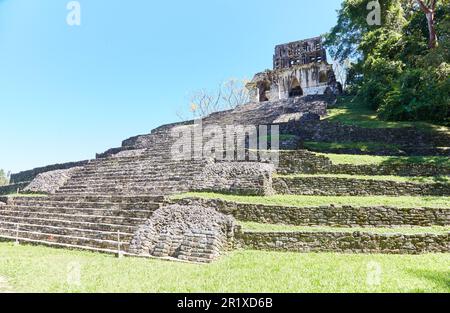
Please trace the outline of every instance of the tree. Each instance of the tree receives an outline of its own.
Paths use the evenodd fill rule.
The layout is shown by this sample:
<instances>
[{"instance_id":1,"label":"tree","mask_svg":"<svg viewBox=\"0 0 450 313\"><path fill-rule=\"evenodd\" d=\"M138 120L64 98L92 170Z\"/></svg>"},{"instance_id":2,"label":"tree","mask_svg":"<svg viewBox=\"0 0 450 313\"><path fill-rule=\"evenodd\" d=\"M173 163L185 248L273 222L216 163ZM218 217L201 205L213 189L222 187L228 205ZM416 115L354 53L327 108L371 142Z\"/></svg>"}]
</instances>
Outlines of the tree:
<instances>
[{"instance_id":1,"label":"tree","mask_svg":"<svg viewBox=\"0 0 450 313\"><path fill-rule=\"evenodd\" d=\"M219 85L217 89L213 91L208 91L204 89L193 92L189 97L190 107L190 111L194 118L202 118L216 112L233 109L250 101L248 90L245 88L246 80L234 79L230 79ZM185 110L180 111L176 113L181 120L185 120L189 119L184 112Z\"/></svg>"},{"instance_id":2,"label":"tree","mask_svg":"<svg viewBox=\"0 0 450 313\"><path fill-rule=\"evenodd\" d=\"M9 184L9 173L7 174L6 175L3 169L0 169L0 186L1 186Z\"/></svg>"},{"instance_id":3,"label":"tree","mask_svg":"<svg viewBox=\"0 0 450 313\"><path fill-rule=\"evenodd\" d=\"M342 64L350 55L352 62L351 66L347 71L347 92L358 98L357 102L370 107L377 111L378 117L389 120L426 120L447 124L450 117L450 81L449 77L450 69L450 11L449 0L379 0L382 14L381 25L367 23L362 17L368 14L366 10L367 0L344 0L338 18L338 23L326 37L326 43L331 55Z\"/></svg>"},{"instance_id":4,"label":"tree","mask_svg":"<svg viewBox=\"0 0 450 313\"><path fill-rule=\"evenodd\" d=\"M427 20L429 35L429 43L428 48L432 49L436 48L437 44L437 36L435 24L435 18L436 0L429 0L427 5L425 4L423 0L414 0L418 3L421 10L425 15Z\"/></svg>"}]
</instances>

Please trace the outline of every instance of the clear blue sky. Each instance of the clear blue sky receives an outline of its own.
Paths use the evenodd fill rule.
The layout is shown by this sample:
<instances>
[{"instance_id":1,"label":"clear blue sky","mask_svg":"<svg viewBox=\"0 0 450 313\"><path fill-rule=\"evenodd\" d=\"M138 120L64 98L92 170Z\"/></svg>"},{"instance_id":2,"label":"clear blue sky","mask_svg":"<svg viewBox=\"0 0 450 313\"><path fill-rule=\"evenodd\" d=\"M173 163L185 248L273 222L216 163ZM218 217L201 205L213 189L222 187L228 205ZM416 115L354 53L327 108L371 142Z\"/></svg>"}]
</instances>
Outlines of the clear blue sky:
<instances>
[{"instance_id":1,"label":"clear blue sky","mask_svg":"<svg viewBox=\"0 0 450 313\"><path fill-rule=\"evenodd\" d=\"M176 111L181 107L188 107L188 94L194 90L213 88L228 78L250 78L255 73L271 67L273 49L276 44L319 35L328 31L336 23L336 11L340 6L340 0L311 1L307 0L186 0L166 1L136 0L81 0L81 26L69 27L66 22L68 0L0 0L0 168L15 172L49 164L93 158L96 153L118 145L127 137L145 133L164 123L177 121Z\"/></svg>"}]
</instances>

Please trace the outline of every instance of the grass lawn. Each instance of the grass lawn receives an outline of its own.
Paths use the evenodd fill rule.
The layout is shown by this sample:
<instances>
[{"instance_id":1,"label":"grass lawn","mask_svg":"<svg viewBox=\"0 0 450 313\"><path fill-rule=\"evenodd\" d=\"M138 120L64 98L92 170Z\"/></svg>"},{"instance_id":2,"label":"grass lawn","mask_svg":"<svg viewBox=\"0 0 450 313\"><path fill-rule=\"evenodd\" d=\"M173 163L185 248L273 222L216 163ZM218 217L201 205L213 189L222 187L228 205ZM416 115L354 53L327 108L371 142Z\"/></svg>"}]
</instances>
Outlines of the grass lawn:
<instances>
[{"instance_id":1,"label":"grass lawn","mask_svg":"<svg viewBox=\"0 0 450 313\"><path fill-rule=\"evenodd\" d=\"M445 167L450 167L450 157L440 156L418 156L406 157L384 156L359 155L320 153L314 153L317 155L323 156L329 158L333 164L341 164L364 165L376 165L399 164L424 164L440 166Z\"/></svg>"},{"instance_id":2,"label":"grass lawn","mask_svg":"<svg viewBox=\"0 0 450 313\"><path fill-rule=\"evenodd\" d=\"M175 199L190 197L196 197L208 199L219 199L241 203L272 205L302 207L312 207L333 205L338 206L350 205L355 206L390 206L404 208L422 207L437 208L446 208L450 209L450 197L422 196L334 196L316 196L294 195L255 196L250 196L228 195L216 193L210 193L195 192L172 196Z\"/></svg>"},{"instance_id":3,"label":"grass lawn","mask_svg":"<svg viewBox=\"0 0 450 313\"><path fill-rule=\"evenodd\" d=\"M328 115L325 120L351 125L354 125L367 128L391 128L412 127L416 127L425 131L435 131L450 134L450 128L445 126L437 125L425 122L408 122L386 121L378 119L375 111L351 99L351 97L343 97L339 99L338 106L339 107L328 109Z\"/></svg>"},{"instance_id":4,"label":"grass lawn","mask_svg":"<svg viewBox=\"0 0 450 313\"><path fill-rule=\"evenodd\" d=\"M276 175L273 177L288 178L306 178L323 177L336 178L353 179L370 180L393 181L398 182L421 183L450 183L450 176L426 177L413 177L403 176L381 175L360 175L338 174L293 174L291 175Z\"/></svg>"},{"instance_id":5,"label":"grass lawn","mask_svg":"<svg viewBox=\"0 0 450 313\"><path fill-rule=\"evenodd\" d=\"M309 254L251 251L234 251L212 264L206 265L188 264L137 258L126 258L118 259L113 256L86 252L23 245L18 246L8 243L0 243L0 277L9 284L10 290L21 292L439 292L446 293L450 292L450 254L402 255L357 255L325 253L313 253ZM379 280L370 280L375 271L380 273ZM78 272L80 279L76 279Z\"/></svg>"},{"instance_id":6,"label":"grass lawn","mask_svg":"<svg viewBox=\"0 0 450 313\"><path fill-rule=\"evenodd\" d=\"M357 149L364 152L371 152L377 150L386 149L392 151L400 151L398 146L390 144L386 144L374 142L314 142L310 141L308 142L304 142L303 144L305 148L316 151L327 151L333 149Z\"/></svg>"},{"instance_id":7,"label":"grass lawn","mask_svg":"<svg viewBox=\"0 0 450 313\"><path fill-rule=\"evenodd\" d=\"M266 224L251 222L239 222L239 223L245 231L267 232L347 232L351 233L356 232L365 232L381 234L393 234L397 233L406 234L422 234L426 233L437 234L444 234L450 232L450 226L411 227L374 228L367 228L359 227L345 228L341 227L315 226L311 227L307 226L298 226L274 224Z\"/></svg>"}]
</instances>

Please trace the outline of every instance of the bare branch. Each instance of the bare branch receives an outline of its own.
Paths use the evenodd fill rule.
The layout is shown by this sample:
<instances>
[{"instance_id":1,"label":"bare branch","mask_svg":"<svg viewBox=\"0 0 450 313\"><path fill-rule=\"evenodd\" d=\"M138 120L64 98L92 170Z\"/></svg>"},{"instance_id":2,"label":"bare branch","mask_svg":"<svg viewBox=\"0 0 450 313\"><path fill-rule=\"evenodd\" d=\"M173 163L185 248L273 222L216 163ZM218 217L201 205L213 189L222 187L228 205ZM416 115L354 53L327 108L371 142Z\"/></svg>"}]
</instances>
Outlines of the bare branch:
<instances>
[{"instance_id":1,"label":"bare branch","mask_svg":"<svg viewBox=\"0 0 450 313\"><path fill-rule=\"evenodd\" d=\"M416 0L416 1L419 5L421 10L425 13L429 13L430 11L430 10L425 4L423 1L424 0Z\"/></svg>"},{"instance_id":2,"label":"bare branch","mask_svg":"<svg viewBox=\"0 0 450 313\"><path fill-rule=\"evenodd\" d=\"M209 92L205 90L201 90L193 93L190 97L191 110L195 118L196 117L204 117L212 113L225 110L232 109L238 106L249 102L249 95L245 85L246 81L242 80L230 79L218 87L216 91L212 92ZM181 118L182 114L176 114Z\"/></svg>"},{"instance_id":3,"label":"bare branch","mask_svg":"<svg viewBox=\"0 0 450 313\"><path fill-rule=\"evenodd\" d=\"M432 0L430 6L430 8L433 12L435 9L437 0Z\"/></svg>"}]
</instances>

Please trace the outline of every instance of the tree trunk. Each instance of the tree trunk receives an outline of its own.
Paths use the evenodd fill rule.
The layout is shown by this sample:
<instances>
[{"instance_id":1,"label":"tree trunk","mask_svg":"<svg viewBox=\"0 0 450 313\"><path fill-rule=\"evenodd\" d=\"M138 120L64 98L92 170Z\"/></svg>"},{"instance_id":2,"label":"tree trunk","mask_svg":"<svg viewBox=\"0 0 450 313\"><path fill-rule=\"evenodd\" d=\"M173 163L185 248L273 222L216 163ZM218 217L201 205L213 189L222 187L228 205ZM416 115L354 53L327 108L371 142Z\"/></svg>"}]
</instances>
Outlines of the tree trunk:
<instances>
[{"instance_id":1,"label":"tree trunk","mask_svg":"<svg viewBox=\"0 0 450 313\"><path fill-rule=\"evenodd\" d=\"M436 48L437 44L437 37L435 25L435 14L436 0L431 0L428 7L423 0L416 0L419 5L421 10L425 13L428 25L429 35L429 48L432 49Z\"/></svg>"},{"instance_id":2,"label":"tree trunk","mask_svg":"<svg viewBox=\"0 0 450 313\"><path fill-rule=\"evenodd\" d=\"M434 11L432 11L427 13L426 12L427 24L428 22L429 38L429 48L432 49L436 48L437 44L437 36L435 26L435 15Z\"/></svg>"}]
</instances>

